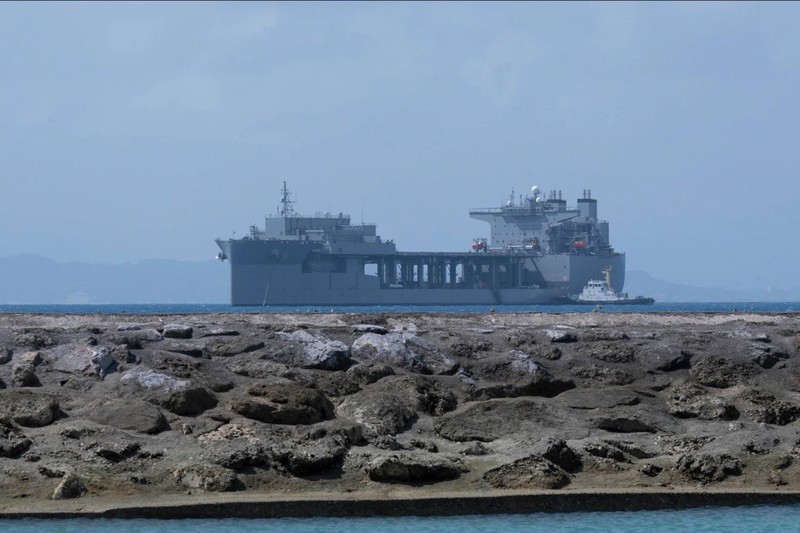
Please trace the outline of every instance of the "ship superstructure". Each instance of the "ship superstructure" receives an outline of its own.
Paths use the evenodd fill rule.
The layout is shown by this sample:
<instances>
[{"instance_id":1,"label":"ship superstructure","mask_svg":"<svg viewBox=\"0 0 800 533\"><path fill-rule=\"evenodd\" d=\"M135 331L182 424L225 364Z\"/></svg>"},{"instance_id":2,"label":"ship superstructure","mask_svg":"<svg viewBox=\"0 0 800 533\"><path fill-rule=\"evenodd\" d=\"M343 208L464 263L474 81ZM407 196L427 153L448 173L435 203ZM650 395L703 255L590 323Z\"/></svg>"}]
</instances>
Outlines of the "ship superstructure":
<instances>
[{"instance_id":1,"label":"ship superstructure","mask_svg":"<svg viewBox=\"0 0 800 533\"><path fill-rule=\"evenodd\" d=\"M608 266L624 274L625 257L610 246L608 223L597 219L597 204L587 189L575 208L569 208L556 190L546 197L534 186L530 194L509 200L504 207L472 209L469 216L490 223L490 240L474 239L471 252L400 252L392 241L383 241L377 233L375 224L352 224L349 215L324 213L311 217L301 216L295 212L291 196L284 181L279 209L275 216L265 218L264 229L252 225L248 236L237 239L216 239L221 251L218 257L231 262L231 304L236 305L402 305L534 304L567 303L570 295L577 294L595 273ZM622 291L625 276L615 276L614 290Z\"/></svg>"}]
</instances>

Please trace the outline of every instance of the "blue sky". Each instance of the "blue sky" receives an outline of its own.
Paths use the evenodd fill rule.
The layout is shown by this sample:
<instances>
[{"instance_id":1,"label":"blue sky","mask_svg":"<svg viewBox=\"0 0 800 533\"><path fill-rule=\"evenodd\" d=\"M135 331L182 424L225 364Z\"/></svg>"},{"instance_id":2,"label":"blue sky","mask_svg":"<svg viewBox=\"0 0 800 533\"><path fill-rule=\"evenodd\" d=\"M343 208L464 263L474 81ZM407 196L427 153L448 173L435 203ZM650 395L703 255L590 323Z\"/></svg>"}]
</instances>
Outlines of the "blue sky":
<instances>
[{"instance_id":1,"label":"blue sky","mask_svg":"<svg viewBox=\"0 0 800 533\"><path fill-rule=\"evenodd\" d=\"M373 223L402 250L465 250L476 236L488 235L488 226L468 218L468 208L499 205L513 187L520 193L535 184L545 190L560 189L571 204L588 187L599 202L600 215L611 222L612 243L628 255L628 266L676 283L735 287L798 286L798 141L800 137L800 3L178 3L0 3L0 185L4 204L0 214L0 256L35 252L57 260L117 263L154 258L205 260L217 253L212 238L242 233L276 209L282 179L296 192L299 212L342 211Z\"/></svg>"}]
</instances>

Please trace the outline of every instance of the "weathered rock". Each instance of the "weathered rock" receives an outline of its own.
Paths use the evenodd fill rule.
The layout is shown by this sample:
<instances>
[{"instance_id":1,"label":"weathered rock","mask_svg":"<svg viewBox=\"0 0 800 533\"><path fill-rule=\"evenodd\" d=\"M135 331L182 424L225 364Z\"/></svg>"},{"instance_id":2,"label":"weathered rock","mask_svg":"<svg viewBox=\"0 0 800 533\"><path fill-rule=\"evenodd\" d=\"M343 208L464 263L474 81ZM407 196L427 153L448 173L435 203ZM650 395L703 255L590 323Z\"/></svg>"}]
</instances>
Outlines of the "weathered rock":
<instances>
[{"instance_id":1,"label":"weathered rock","mask_svg":"<svg viewBox=\"0 0 800 533\"><path fill-rule=\"evenodd\" d=\"M93 373L103 377L115 370L117 366L117 361L113 356L111 350L103 347L92 349L91 355L89 359Z\"/></svg>"},{"instance_id":2,"label":"weathered rock","mask_svg":"<svg viewBox=\"0 0 800 533\"><path fill-rule=\"evenodd\" d=\"M11 349L5 348L0 348L0 365L3 365L11 361L13 356L13 352Z\"/></svg>"},{"instance_id":3,"label":"weathered rock","mask_svg":"<svg viewBox=\"0 0 800 533\"><path fill-rule=\"evenodd\" d=\"M525 351L533 357L539 359L546 359L552 361L560 359L563 354L562 350L558 346L548 345L529 346Z\"/></svg>"},{"instance_id":4,"label":"weathered rock","mask_svg":"<svg viewBox=\"0 0 800 533\"><path fill-rule=\"evenodd\" d=\"M114 356L115 350L107 346L86 345L72 343L58 346L52 349L48 356L48 361L52 368L60 372L75 374L93 374L103 376L112 372L117 368L117 361Z\"/></svg>"},{"instance_id":5,"label":"weathered rock","mask_svg":"<svg viewBox=\"0 0 800 533\"><path fill-rule=\"evenodd\" d=\"M383 335L388 333L388 329L383 326L371 324L357 324L352 326L353 332L358 333L373 333Z\"/></svg>"},{"instance_id":6,"label":"weathered rock","mask_svg":"<svg viewBox=\"0 0 800 533\"><path fill-rule=\"evenodd\" d=\"M661 454L661 450L654 445L653 441L648 440L643 442L639 441L635 443L630 441L611 440L607 439L604 442L609 445L614 447L631 456L637 459L649 459Z\"/></svg>"},{"instance_id":7,"label":"weathered rock","mask_svg":"<svg viewBox=\"0 0 800 533\"><path fill-rule=\"evenodd\" d=\"M366 468L370 480L384 482L417 483L430 483L455 479L459 477L467 468L447 458L423 454L400 453L381 456L372 460Z\"/></svg>"},{"instance_id":8,"label":"weathered rock","mask_svg":"<svg viewBox=\"0 0 800 533\"><path fill-rule=\"evenodd\" d=\"M592 388L590 389L573 389L565 392L559 396L566 406L575 409L584 409L588 410L597 409L608 409L621 406L629 406L638 404L640 401L637 395L629 390L624 388Z\"/></svg>"},{"instance_id":9,"label":"weathered rock","mask_svg":"<svg viewBox=\"0 0 800 533\"><path fill-rule=\"evenodd\" d=\"M539 455L532 455L487 471L482 478L495 488L510 489L560 489L570 484L570 478L561 468Z\"/></svg>"},{"instance_id":10,"label":"weathered rock","mask_svg":"<svg viewBox=\"0 0 800 533\"><path fill-rule=\"evenodd\" d=\"M640 467L640 472L645 475L649 477L654 477L660 474L663 470L663 468L649 463L646 463Z\"/></svg>"},{"instance_id":11,"label":"weathered rock","mask_svg":"<svg viewBox=\"0 0 800 533\"><path fill-rule=\"evenodd\" d=\"M83 415L88 419L96 423L116 427L120 429L147 434L155 434L170 428L163 414L155 405L139 400L113 400L102 405L87 408Z\"/></svg>"},{"instance_id":12,"label":"weathered rock","mask_svg":"<svg viewBox=\"0 0 800 533\"><path fill-rule=\"evenodd\" d=\"M282 446L273 451L274 458L286 471L296 476L305 476L323 473L341 464L347 452L347 448L342 439L334 437L326 438L308 443L298 444L287 446Z\"/></svg>"},{"instance_id":13,"label":"weathered rock","mask_svg":"<svg viewBox=\"0 0 800 533\"><path fill-rule=\"evenodd\" d=\"M772 351L771 350L758 353L753 357L753 361L761 367L765 369L773 368L776 364L783 360L788 358L788 354L780 351Z\"/></svg>"},{"instance_id":14,"label":"weathered rock","mask_svg":"<svg viewBox=\"0 0 800 533\"><path fill-rule=\"evenodd\" d=\"M659 431L657 427L647 422L641 420L633 416L610 416L606 417L600 417L593 420L593 425L598 428L612 432L627 433L641 432L656 433Z\"/></svg>"},{"instance_id":15,"label":"weathered rock","mask_svg":"<svg viewBox=\"0 0 800 533\"><path fill-rule=\"evenodd\" d=\"M471 369L474 374L486 380L494 381L499 383L477 386L472 395L473 399L480 400L505 397L532 396L553 397L565 391L575 387L574 382L557 378L527 353L515 350L501 356L485 360L475 366Z\"/></svg>"},{"instance_id":16,"label":"weathered rock","mask_svg":"<svg viewBox=\"0 0 800 533\"><path fill-rule=\"evenodd\" d=\"M231 357L243 353L247 353L264 348L265 342L252 338L243 338L234 340L230 340L222 338L216 338L209 341L203 348L204 354L207 358L218 357Z\"/></svg>"},{"instance_id":17,"label":"weathered rock","mask_svg":"<svg viewBox=\"0 0 800 533\"><path fill-rule=\"evenodd\" d=\"M300 424L313 424L333 417L333 406L323 394L316 390L293 384L278 383L274 384L262 383L250 387L248 392L251 397L234 400L230 406L233 411L248 418L268 423L293 425Z\"/></svg>"},{"instance_id":18,"label":"weathered rock","mask_svg":"<svg viewBox=\"0 0 800 533\"><path fill-rule=\"evenodd\" d=\"M55 398L48 394L35 391L9 389L0 391L0 416L4 416L25 427L41 427L49 425L61 415L59 403Z\"/></svg>"},{"instance_id":19,"label":"weathered rock","mask_svg":"<svg viewBox=\"0 0 800 533\"><path fill-rule=\"evenodd\" d=\"M192 338L193 331L193 327L188 325L176 324L166 324L163 328L162 335L164 338L168 338L187 339Z\"/></svg>"},{"instance_id":20,"label":"weathered rock","mask_svg":"<svg viewBox=\"0 0 800 533\"><path fill-rule=\"evenodd\" d=\"M330 398L342 397L359 392L361 389L357 380L351 375L343 371L325 371L315 370L307 373L299 377L298 382L305 383L310 388L315 388Z\"/></svg>"},{"instance_id":21,"label":"weathered rock","mask_svg":"<svg viewBox=\"0 0 800 533\"><path fill-rule=\"evenodd\" d=\"M237 490L239 482L234 471L218 465L193 463L180 465L173 473L175 480L186 488L203 490L209 492L228 492Z\"/></svg>"},{"instance_id":22,"label":"weathered rock","mask_svg":"<svg viewBox=\"0 0 800 533\"><path fill-rule=\"evenodd\" d=\"M189 379L200 372L206 363L196 357L177 353L159 351L155 353L151 363L153 370L159 371L169 377ZM159 388L160 386L151 385L149 388ZM151 377L149 381L154 381Z\"/></svg>"},{"instance_id":23,"label":"weathered rock","mask_svg":"<svg viewBox=\"0 0 800 533\"><path fill-rule=\"evenodd\" d=\"M5 389L6 387L6 386L5 382L1 379L0 380L0 389Z\"/></svg>"},{"instance_id":24,"label":"weathered rock","mask_svg":"<svg viewBox=\"0 0 800 533\"><path fill-rule=\"evenodd\" d=\"M182 389L188 386L189 382L184 380L179 380L173 377L153 371L152 369L135 369L124 373L120 378L120 382L125 383L132 383L151 391L157 391L170 392Z\"/></svg>"},{"instance_id":25,"label":"weathered rock","mask_svg":"<svg viewBox=\"0 0 800 533\"><path fill-rule=\"evenodd\" d=\"M480 442L475 442L462 449L460 453L464 455L477 456L481 456L486 455L491 452L484 444Z\"/></svg>"},{"instance_id":26,"label":"weathered rock","mask_svg":"<svg viewBox=\"0 0 800 533\"><path fill-rule=\"evenodd\" d=\"M16 335L14 340L16 345L31 348L36 350L53 346L56 344L55 340L49 336L41 333L32 333L20 333Z\"/></svg>"},{"instance_id":27,"label":"weathered rock","mask_svg":"<svg viewBox=\"0 0 800 533\"><path fill-rule=\"evenodd\" d=\"M608 459L617 462L626 462L625 454L622 451L615 447L605 443L595 442L589 442L584 444L584 451L590 455L601 458Z\"/></svg>"},{"instance_id":28,"label":"weathered rock","mask_svg":"<svg viewBox=\"0 0 800 533\"><path fill-rule=\"evenodd\" d=\"M74 473L68 473L63 477L61 481L55 489L51 497L52 500L71 499L78 498L87 492L85 484L81 477Z\"/></svg>"},{"instance_id":29,"label":"weathered rock","mask_svg":"<svg viewBox=\"0 0 800 533\"><path fill-rule=\"evenodd\" d=\"M365 438L370 439L383 435L393 435L404 429L411 421L416 420L417 415L410 401L397 394L380 391L361 391L363 392L345 398L336 408L337 415L354 421L363 425Z\"/></svg>"},{"instance_id":30,"label":"weathered rock","mask_svg":"<svg viewBox=\"0 0 800 533\"><path fill-rule=\"evenodd\" d=\"M32 443L30 439L20 430L13 426L10 420L4 418L0 418L0 457L4 457L13 458L18 456L29 449Z\"/></svg>"},{"instance_id":31,"label":"weathered rock","mask_svg":"<svg viewBox=\"0 0 800 533\"><path fill-rule=\"evenodd\" d=\"M683 369L688 369L691 365L691 353L676 346L665 344L656 344L654 345L647 345L641 349L639 356L640 361L644 364L648 371L663 372L671 372Z\"/></svg>"},{"instance_id":32,"label":"weathered rock","mask_svg":"<svg viewBox=\"0 0 800 533\"><path fill-rule=\"evenodd\" d=\"M607 385L613 385L618 386L630 384L634 381L633 375L621 369L601 366L595 364L586 366L576 366L572 368L571 373L576 377L598 382Z\"/></svg>"},{"instance_id":33,"label":"weathered rock","mask_svg":"<svg viewBox=\"0 0 800 533\"><path fill-rule=\"evenodd\" d=\"M241 471L254 466L268 466L272 459L272 450L267 441L250 427L228 423L221 426L198 437L198 441L204 448L203 458L211 462L236 471Z\"/></svg>"},{"instance_id":34,"label":"weathered rock","mask_svg":"<svg viewBox=\"0 0 800 533\"><path fill-rule=\"evenodd\" d=\"M697 418L703 420L734 420L739 417L739 413L735 406L720 398L708 395L704 389L698 386L689 384L683 384L677 386L672 390L668 400L668 413L678 418Z\"/></svg>"},{"instance_id":35,"label":"weathered rock","mask_svg":"<svg viewBox=\"0 0 800 533\"><path fill-rule=\"evenodd\" d=\"M541 456L567 472L576 472L580 470L582 466L582 462L578 454L561 439L553 437L548 437L538 442L533 448L534 455Z\"/></svg>"},{"instance_id":36,"label":"weathered rock","mask_svg":"<svg viewBox=\"0 0 800 533\"><path fill-rule=\"evenodd\" d=\"M447 342L442 348L451 356L470 359L478 358L481 354L491 351L493 347L491 343L484 339L477 339L471 336L461 335L456 336L455 334L449 333L442 339Z\"/></svg>"},{"instance_id":37,"label":"weathered rock","mask_svg":"<svg viewBox=\"0 0 800 533\"><path fill-rule=\"evenodd\" d=\"M40 387L41 383L36 375L33 365L25 364L15 366L12 372L11 385L15 387Z\"/></svg>"},{"instance_id":38,"label":"weathered rock","mask_svg":"<svg viewBox=\"0 0 800 533\"><path fill-rule=\"evenodd\" d=\"M204 349L202 345L191 342L177 342L173 341L162 344L160 348L166 351L185 355L196 358L203 357L204 353Z\"/></svg>"},{"instance_id":39,"label":"weathered rock","mask_svg":"<svg viewBox=\"0 0 800 533\"><path fill-rule=\"evenodd\" d=\"M358 382L365 385L372 384L385 377L390 376L395 374L394 370L390 366L383 364L359 364L350 367L347 371L347 374L352 377Z\"/></svg>"},{"instance_id":40,"label":"weathered rock","mask_svg":"<svg viewBox=\"0 0 800 533\"><path fill-rule=\"evenodd\" d=\"M617 330L599 329L592 328L581 332L580 333L579 337L581 341L587 342L610 341L620 341L629 339L629 336L625 332Z\"/></svg>"},{"instance_id":41,"label":"weathered rock","mask_svg":"<svg viewBox=\"0 0 800 533\"><path fill-rule=\"evenodd\" d=\"M34 367L39 366L43 361L42 355L40 351L28 351L18 355L16 358L16 363L19 365L28 365Z\"/></svg>"},{"instance_id":42,"label":"weathered rock","mask_svg":"<svg viewBox=\"0 0 800 533\"><path fill-rule=\"evenodd\" d=\"M206 337L229 336L236 336L240 335L240 332L236 330L224 328L212 328L203 330L199 337Z\"/></svg>"},{"instance_id":43,"label":"weathered rock","mask_svg":"<svg viewBox=\"0 0 800 533\"><path fill-rule=\"evenodd\" d=\"M752 365L738 364L731 364L727 359L717 356L706 356L694 365L689 372L696 380L699 384L717 388L727 388L737 384L746 382L754 375L755 371Z\"/></svg>"},{"instance_id":44,"label":"weathered rock","mask_svg":"<svg viewBox=\"0 0 800 533\"><path fill-rule=\"evenodd\" d=\"M404 446L400 444L397 440L395 436L391 435L382 435L377 437L372 441L372 445L376 447L376 448L394 451L404 449Z\"/></svg>"},{"instance_id":45,"label":"weathered rock","mask_svg":"<svg viewBox=\"0 0 800 533\"><path fill-rule=\"evenodd\" d=\"M350 350L343 342L331 340L317 331L298 330L291 333L281 333L280 336L285 340L302 344L302 360L299 365L303 368L310 368L328 370L343 370L348 368L350 364Z\"/></svg>"},{"instance_id":46,"label":"weathered rock","mask_svg":"<svg viewBox=\"0 0 800 533\"><path fill-rule=\"evenodd\" d=\"M132 349L139 349L147 344L163 340L161 335L155 328L146 328L148 329L136 330L124 330L124 333L113 335L108 337L109 342L119 345L125 345Z\"/></svg>"},{"instance_id":47,"label":"weathered rock","mask_svg":"<svg viewBox=\"0 0 800 533\"><path fill-rule=\"evenodd\" d=\"M688 453L679 458L676 465L676 469L683 474L695 480L705 483L716 481L721 481L732 475L741 475L743 466L740 460L727 454L714 455L706 454Z\"/></svg>"},{"instance_id":48,"label":"weathered rock","mask_svg":"<svg viewBox=\"0 0 800 533\"><path fill-rule=\"evenodd\" d=\"M228 370L238 375L258 379L266 379L284 376L290 373L288 366L283 364L270 361L260 360L248 360L232 363L227 365Z\"/></svg>"},{"instance_id":49,"label":"weathered rock","mask_svg":"<svg viewBox=\"0 0 800 533\"><path fill-rule=\"evenodd\" d=\"M758 436L748 441L743 445L742 450L746 453L752 455L764 455L773 451L780 443L780 439L775 437Z\"/></svg>"},{"instance_id":50,"label":"weathered rock","mask_svg":"<svg viewBox=\"0 0 800 533\"><path fill-rule=\"evenodd\" d=\"M62 478L66 476L70 471L69 467L65 465L60 465L46 464L44 465L40 465L37 469L39 473L48 478Z\"/></svg>"},{"instance_id":51,"label":"weathered rock","mask_svg":"<svg viewBox=\"0 0 800 533\"><path fill-rule=\"evenodd\" d=\"M130 457L137 452L142 447L138 442L118 441L119 442L102 443L94 449L95 454L111 462L116 463L124 460Z\"/></svg>"},{"instance_id":52,"label":"weathered rock","mask_svg":"<svg viewBox=\"0 0 800 533\"><path fill-rule=\"evenodd\" d=\"M415 372L426 374L451 374L457 370L459 364L440 352L435 346L414 334L407 332L391 332L384 335L373 333L367 333L356 339L351 348L352 356L361 362L381 363L399 366Z\"/></svg>"},{"instance_id":53,"label":"weathered rock","mask_svg":"<svg viewBox=\"0 0 800 533\"><path fill-rule=\"evenodd\" d=\"M557 432L565 438L569 438L570 431L564 427L569 419L566 413L547 402L530 399L513 399L511 400L491 400L470 405L465 409L444 415L436 420L434 424L435 431L439 436L455 442L477 441L488 442L506 436L516 435L523 431L544 436Z\"/></svg>"},{"instance_id":54,"label":"weathered rock","mask_svg":"<svg viewBox=\"0 0 800 533\"><path fill-rule=\"evenodd\" d=\"M618 343L593 343L588 349L589 356L598 360L611 363L629 363L633 361L635 356L634 348L632 346Z\"/></svg>"},{"instance_id":55,"label":"weathered rock","mask_svg":"<svg viewBox=\"0 0 800 533\"><path fill-rule=\"evenodd\" d=\"M784 426L800 418L800 406L785 401L777 400L774 395L769 394L758 391L751 391L743 396L746 399L757 406L750 412L757 422Z\"/></svg>"},{"instance_id":56,"label":"weathered rock","mask_svg":"<svg viewBox=\"0 0 800 533\"><path fill-rule=\"evenodd\" d=\"M551 342L556 343L569 343L577 341L577 336L574 331L571 330L564 327L558 327L558 326L554 329L546 329L545 333Z\"/></svg>"},{"instance_id":57,"label":"weathered rock","mask_svg":"<svg viewBox=\"0 0 800 533\"><path fill-rule=\"evenodd\" d=\"M215 396L205 388L201 387L192 387L172 392L168 397L156 400L154 402L168 411L181 416L193 416L201 413L216 406L218 402Z\"/></svg>"}]
</instances>

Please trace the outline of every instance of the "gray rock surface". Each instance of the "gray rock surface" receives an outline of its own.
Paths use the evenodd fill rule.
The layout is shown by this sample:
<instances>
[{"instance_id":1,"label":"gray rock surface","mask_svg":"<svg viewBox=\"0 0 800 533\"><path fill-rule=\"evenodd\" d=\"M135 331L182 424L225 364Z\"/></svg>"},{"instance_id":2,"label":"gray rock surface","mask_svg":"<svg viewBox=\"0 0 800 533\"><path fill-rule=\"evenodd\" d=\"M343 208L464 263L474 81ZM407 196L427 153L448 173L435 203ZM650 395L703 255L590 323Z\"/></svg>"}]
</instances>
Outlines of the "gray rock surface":
<instances>
[{"instance_id":1,"label":"gray rock surface","mask_svg":"<svg viewBox=\"0 0 800 533\"><path fill-rule=\"evenodd\" d=\"M282 383L260 383L252 386L247 390L249 397L234 400L230 406L233 411L246 417L263 422L274 424L312 424L331 418L333 414L333 406L325 396L318 391L294 384Z\"/></svg>"},{"instance_id":2,"label":"gray rock surface","mask_svg":"<svg viewBox=\"0 0 800 533\"><path fill-rule=\"evenodd\" d=\"M161 410L147 402L139 400L113 400L97 406L86 408L83 414L86 418L100 424L112 426L121 429L146 434L156 434L169 428L168 424Z\"/></svg>"},{"instance_id":3,"label":"gray rock surface","mask_svg":"<svg viewBox=\"0 0 800 533\"><path fill-rule=\"evenodd\" d=\"M159 399L154 402L168 411L181 416L190 416L197 415L216 406L218 401L212 393L203 387L193 387L175 391L165 398Z\"/></svg>"},{"instance_id":4,"label":"gray rock surface","mask_svg":"<svg viewBox=\"0 0 800 533\"><path fill-rule=\"evenodd\" d=\"M5 457L12 458L18 456L30 448L32 442L21 430L17 428L7 419L0 418L0 457Z\"/></svg>"},{"instance_id":5,"label":"gray rock surface","mask_svg":"<svg viewBox=\"0 0 800 533\"><path fill-rule=\"evenodd\" d=\"M34 366L30 364L21 364L15 366L12 373L11 384L14 387L40 387L41 383L35 372Z\"/></svg>"},{"instance_id":6,"label":"gray rock surface","mask_svg":"<svg viewBox=\"0 0 800 533\"><path fill-rule=\"evenodd\" d=\"M164 338L168 338L187 339L192 338L193 334L193 327L189 325L179 324L166 324L163 328L162 335Z\"/></svg>"},{"instance_id":7,"label":"gray rock surface","mask_svg":"<svg viewBox=\"0 0 800 533\"><path fill-rule=\"evenodd\" d=\"M170 498L199 491L236 490L301 499L313 494L352 494L356 497L392 496L418 490L396 485L425 485L425 495L467 493L490 496L496 489L538 490L569 485L570 490L605 494L611 489L646 491L716 490L794 491L800 487L800 449L796 427L800 418L800 316L793 314L649 314L604 312L556 314L528 313L460 314L456 313L342 314L235 313L169 316L168 324L191 324L192 338L163 337L164 323L155 315L50 315L0 314L0 357L12 351L11 360L0 366L0 448L0 500L35 507L71 472L83 479L87 509L97 496L106 501ZM29 368L41 386L17 387L13 381L16 367ZM351 359L341 357L352 344Z\"/></svg>"},{"instance_id":8,"label":"gray rock surface","mask_svg":"<svg viewBox=\"0 0 800 533\"><path fill-rule=\"evenodd\" d=\"M178 467L173 474L176 481L187 488L194 489L198 489L209 492L227 492L236 490L238 484L238 480L235 473L231 470L218 465L204 464L183 464Z\"/></svg>"},{"instance_id":9,"label":"gray rock surface","mask_svg":"<svg viewBox=\"0 0 800 533\"><path fill-rule=\"evenodd\" d=\"M716 481L721 481L730 476L737 476L741 474L743 466L740 460L727 454L714 455L706 454L689 453L684 455L679 458L676 464L676 469L680 472L695 480L705 483Z\"/></svg>"},{"instance_id":10,"label":"gray rock surface","mask_svg":"<svg viewBox=\"0 0 800 533\"><path fill-rule=\"evenodd\" d=\"M366 470L370 480L384 482L417 483L428 483L451 480L459 477L465 469L462 465L443 457L435 457L419 454L400 453L380 456L371 461Z\"/></svg>"},{"instance_id":11,"label":"gray rock surface","mask_svg":"<svg viewBox=\"0 0 800 533\"><path fill-rule=\"evenodd\" d=\"M442 353L431 343L412 333L401 331L384 334L367 333L356 339L351 346L351 354L357 361L364 362L381 363L396 366L424 374L452 374L457 370L458 364L448 356Z\"/></svg>"},{"instance_id":12,"label":"gray rock surface","mask_svg":"<svg viewBox=\"0 0 800 533\"><path fill-rule=\"evenodd\" d=\"M46 426L54 422L61 412L58 400L53 396L47 393L30 390L19 390L7 389L0 391L0 417L5 417L22 426L34 428Z\"/></svg>"},{"instance_id":13,"label":"gray rock surface","mask_svg":"<svg viewBox=\"0 0 800 533\"><path fill-rule=\"evenodd\" d=\"M281 337L285 340L302 344L302 360L299 366L303 368L331 370L346 370L350 364L350 350L343 342L332 340L319 332L315 331L298 330L291 333L280 333Z\"/></svg>"},{"instance_id":14,"label":"gray rock surface","mask_svg":"<svg viewBox=\"0 0 800 533\"><path fill-rule=\"evenodd\" d=\"M85 484L81 477L73 473L67 473L54 490L51 497L53 500L70 499L78 498L87 492Z\"/></svg>"},{"instance_id":15,"label":"gray rock surface","mask_svg":"<svg viewBox=\"0 0 800 533\"><path fill-rule=\"evenodd\" d=\"M531 455L488 471L484 474L483 479L495 488L510 489L561 489L570 483L569 475L560 468L546 459L538 455Z\"/></svg>"}]
</instances>

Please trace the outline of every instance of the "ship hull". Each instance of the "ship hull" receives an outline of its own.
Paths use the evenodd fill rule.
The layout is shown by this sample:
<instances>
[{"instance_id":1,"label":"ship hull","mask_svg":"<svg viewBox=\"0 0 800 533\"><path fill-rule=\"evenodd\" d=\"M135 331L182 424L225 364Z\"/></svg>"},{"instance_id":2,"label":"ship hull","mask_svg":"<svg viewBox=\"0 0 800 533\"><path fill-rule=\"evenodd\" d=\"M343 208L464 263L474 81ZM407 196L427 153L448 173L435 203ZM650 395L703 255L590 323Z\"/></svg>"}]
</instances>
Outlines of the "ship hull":
<instances>
[{"instance_id":1,"label":"ship hull","mask_svg":"<svg viewBox=\"0 0 800 533\"><path fill-rule=\"evenodd\" d=\"M651 305L656 301L652 298L648 297L638 297L634 298L623 298L615 300L576 300L571 303L577 305Z\"/></svg>"},{"instance_id":2,"label":"ship hull","mask_svg":"<svg viewBox=\"0 0 800 533\"><path fill-rule=\"evenodd\" d=\"M231 303L235 306L299 306L450 305L536 305L573 303L569 298L608 265L621 274L613 281L622 289L625 260L624 253L605 257L570 255L565 254L529 256L497 253L475 254L401 254L379 256L339 255L326 253L314 244L273 240L218 240L218 245L231 264ZM364 273L363 263L367 260L382 264L409 262L416 264L434 264L438 261L457 261L465 265L483 264L489 273L488 265L509 264L508 268L527 268L536 277L534 286L522 286L526 278L521 275L514 276L499 268L494 280L486 283L476 278L471 285L456 282L434 283L439 279L424 280L413 287L388 285L387 279ZM309 264L327 264L326 271L315 271ZM447 274L440 271L441 280L448 281ZM493 274L485 273L486 279Z\"/></svg>"}]
</instances>

